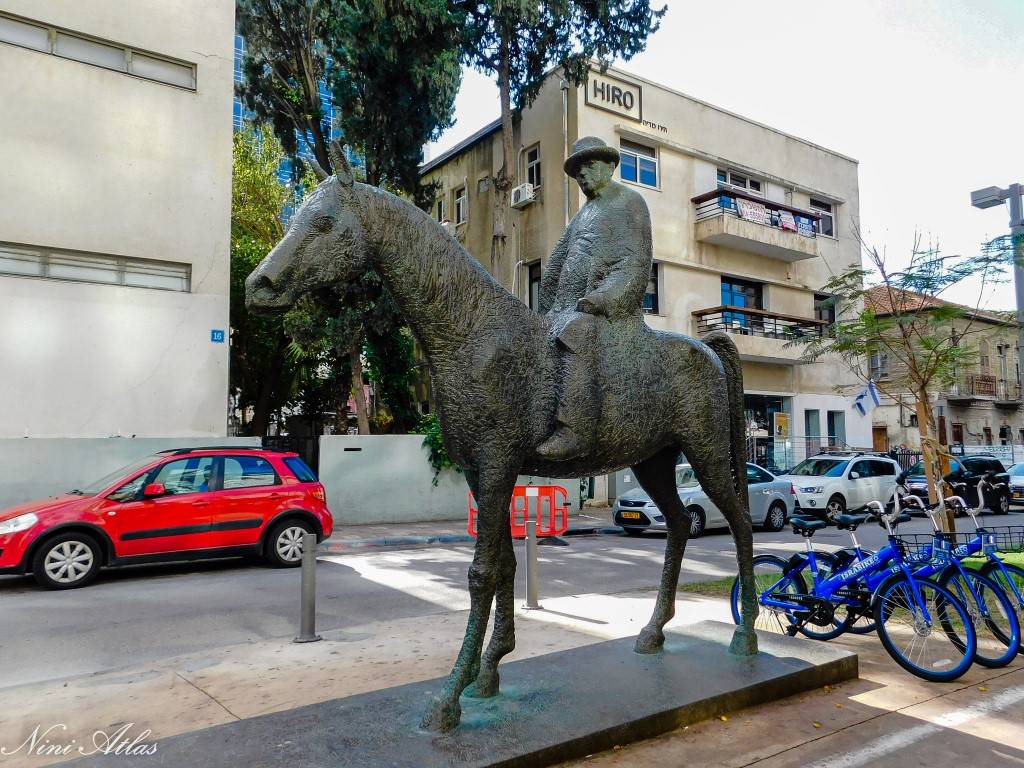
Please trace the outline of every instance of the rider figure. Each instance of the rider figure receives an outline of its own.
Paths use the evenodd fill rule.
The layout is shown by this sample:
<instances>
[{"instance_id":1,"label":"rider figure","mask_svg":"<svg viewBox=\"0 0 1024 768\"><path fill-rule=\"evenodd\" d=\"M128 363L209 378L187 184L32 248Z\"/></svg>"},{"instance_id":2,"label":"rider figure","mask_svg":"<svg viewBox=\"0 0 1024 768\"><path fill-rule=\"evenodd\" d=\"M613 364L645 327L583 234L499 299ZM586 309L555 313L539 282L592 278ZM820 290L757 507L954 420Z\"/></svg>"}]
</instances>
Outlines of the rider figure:
<instances>
[{"instance_id":1,"label":"rider figure","mask_svg":"<svg viewBox=\"0 0 1024 768\"><path fill-rule=\"evenodd\" d=\"M537 449L540 456L550 460L566 460L578 456L592 443L600 416L600 394L598 387L600 332L607 322L642 316L641 310L652 264L651 216L641 194L611 179L620 159L618 150L595 137L584 137L575 142L564 164L565 172L576 180L587 199L554 248L542 277L539 310L551 319L551 338L560 361L557 420L555 431Z\"/></svg>"}]
</instances>

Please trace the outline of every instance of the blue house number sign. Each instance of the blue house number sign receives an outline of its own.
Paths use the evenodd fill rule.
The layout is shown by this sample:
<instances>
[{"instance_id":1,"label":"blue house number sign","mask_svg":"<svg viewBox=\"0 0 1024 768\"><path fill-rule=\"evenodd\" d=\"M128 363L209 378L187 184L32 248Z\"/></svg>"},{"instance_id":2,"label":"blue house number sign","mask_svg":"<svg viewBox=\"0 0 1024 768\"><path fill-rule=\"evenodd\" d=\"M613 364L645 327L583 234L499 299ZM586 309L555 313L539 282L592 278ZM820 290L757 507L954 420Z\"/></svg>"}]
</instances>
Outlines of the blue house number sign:
<instances>
[{"instance_id":1,"label":"blue house number sign","mask_svg":"<svg viewBox=\"0 0 1024 768\"><path fill-rule=\"evenodd\" d=\"M211 329L211 343L225 343L225 331L221 329Z\"/></svg>"}]
</instances>

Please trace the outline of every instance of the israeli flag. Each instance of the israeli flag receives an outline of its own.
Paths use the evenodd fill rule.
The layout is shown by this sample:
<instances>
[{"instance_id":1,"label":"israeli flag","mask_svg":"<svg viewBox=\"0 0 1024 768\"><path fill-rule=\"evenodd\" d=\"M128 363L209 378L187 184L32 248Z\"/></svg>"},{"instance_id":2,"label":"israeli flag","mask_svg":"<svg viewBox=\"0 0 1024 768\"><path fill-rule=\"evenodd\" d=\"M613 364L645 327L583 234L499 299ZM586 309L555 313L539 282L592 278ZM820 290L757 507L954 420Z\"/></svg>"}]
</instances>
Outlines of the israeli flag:
<instances>
[{"instance_id":1,"label":"israeli flag","mask_svg":"<svg viewBox=\"0 0 1024 768\"><path fill-rule=\"evenodd\" d=\"M878 391L873 380L869 380L867 386L855 399L853 407L861 416L865 416L881 403Z\"/></svg>"}]
</instances>

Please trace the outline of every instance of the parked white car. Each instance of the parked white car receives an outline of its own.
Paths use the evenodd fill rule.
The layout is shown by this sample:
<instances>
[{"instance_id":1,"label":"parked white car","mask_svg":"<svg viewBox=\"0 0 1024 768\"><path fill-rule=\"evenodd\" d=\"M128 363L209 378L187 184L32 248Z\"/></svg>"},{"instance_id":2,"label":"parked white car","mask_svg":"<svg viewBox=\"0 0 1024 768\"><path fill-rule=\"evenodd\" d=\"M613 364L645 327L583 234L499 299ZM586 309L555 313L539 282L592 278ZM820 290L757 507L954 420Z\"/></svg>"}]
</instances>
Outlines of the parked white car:
<instances>
[{"instance_id":1,"label":"parked white car","mask_svg":"<svg viewBox=\"0 0 1024 768\"><path fill-rule=\"evenodd\" d=\"M794 496L791 484L773 476L770 472L754 464L747 463L747 472L749 507L753 524L775 531L781 529L793 512ZM727 523L723 515L707 496L697 481L690 464L681 464L676 467L677 490L691 516L691 538L699 536L705 529L726 527ZM639 535L646 530L665 531L667 527L663 515L657 506L641 488L628 491L617 498L613 510L614 521L630 535Z\"/></svg>"},{"instance_id":2,"label":"parked white car","mask_svg":"<svg viewBox=\"0 0 1024 768\"><path fill-rule=\"evenodd\" d=\"M823 453L806 459L778 479L792 483L796 492L797 515L801 509L824 510L828 515L840 514L875 500L886 503L894 496L896 479L902 470L897 462L883 455L836 451Z\"/></svg>"}]
</instances>

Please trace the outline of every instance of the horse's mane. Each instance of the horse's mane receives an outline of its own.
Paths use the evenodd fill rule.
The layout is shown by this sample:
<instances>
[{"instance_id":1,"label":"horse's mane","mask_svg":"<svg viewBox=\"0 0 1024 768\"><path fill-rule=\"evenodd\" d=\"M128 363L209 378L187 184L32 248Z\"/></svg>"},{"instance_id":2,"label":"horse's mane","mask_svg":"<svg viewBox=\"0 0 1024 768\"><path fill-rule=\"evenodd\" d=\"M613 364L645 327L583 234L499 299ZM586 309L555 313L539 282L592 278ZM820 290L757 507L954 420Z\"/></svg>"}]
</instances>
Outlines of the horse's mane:
<instances>
[{"instance_id":1,"label":"horse's mane","mask_svg":"<svg viewBox=\"0 0 1024 768\"><path fill-rule=\"evenodd\" d=\"M427 347L438 334L449 337L466 337L489 319L499 317L505 325L518 314L524 322L540 322L540 318L500 284L441 224L413 204L383 190L365 184L355 184L356 193L364 202L363 225L377 253L377 261L393 295L413 329Z\"/></svg>"}]
</instances>

